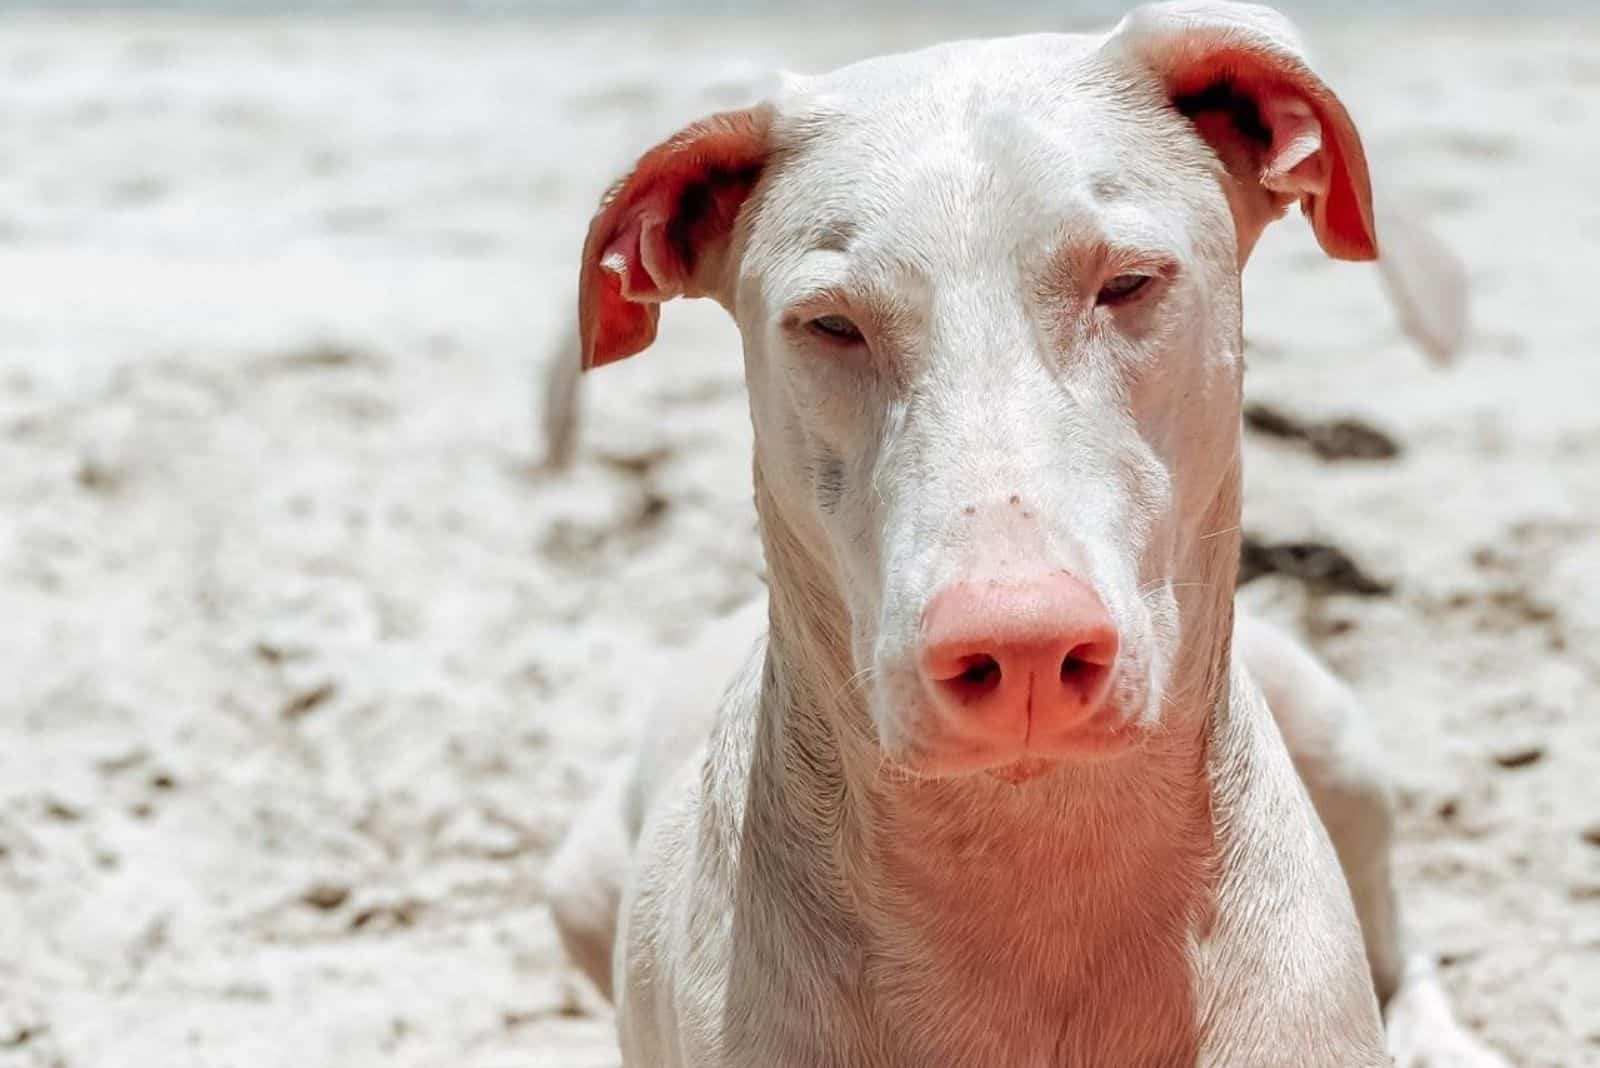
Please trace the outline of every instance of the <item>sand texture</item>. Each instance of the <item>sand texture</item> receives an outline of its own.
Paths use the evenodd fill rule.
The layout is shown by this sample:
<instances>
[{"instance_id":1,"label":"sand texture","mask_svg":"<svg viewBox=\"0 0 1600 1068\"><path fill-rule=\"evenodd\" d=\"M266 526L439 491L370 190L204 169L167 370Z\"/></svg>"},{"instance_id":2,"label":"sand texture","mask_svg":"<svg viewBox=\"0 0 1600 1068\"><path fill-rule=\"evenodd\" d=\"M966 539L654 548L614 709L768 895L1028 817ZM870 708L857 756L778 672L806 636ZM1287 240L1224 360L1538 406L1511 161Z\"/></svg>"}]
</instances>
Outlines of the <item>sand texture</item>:
<instances>
[{"instance_id":1,"label":"sand texture","mask_svg":"<svg viewBox=\"0 0 1600 1068\"><path fill-rule=\"evenodd\" d=\"M570 315L576 253L597 194L633 153L681 119L738 101L768 67L816 70L861 53L1001 27L784 22L446 23L354 17L322 22L19 18L0 22L0 665L0 1067L227 1068L390 1066L573 1068L618 1064L608 1014L561 958L542 898L541 865L608 760L626 746L647 691L694 667L673 657L704 621L755 594L763 571L749 498L749 427L733 330L712 305L669 307L656 349L588 381L575 466L560 477L539 469L531 412L538 363ZM1435 370L1401 336L1372 268L1325 262L1299 221L1271 232L1246 276L1251 398L1300 419L1360 418L1392 437L1398 456L1329 461L1304 442L1250 433L1245 528L1264 539L1336 544L1389 593L1324 593L1272 574L1245 587L1244 600L1304 633L1370 703L1399 785L1403 892L1413 923L1439 952L1464 1017L1525 1068L1600 1065L1600 308L1593 288L1600 249L1600 28L1505 23L1358 23L1312 33L1362 127L1383 189L1429 218L1470 263L1476 324L1460 364Z\"/></svg>"}]
</instances>

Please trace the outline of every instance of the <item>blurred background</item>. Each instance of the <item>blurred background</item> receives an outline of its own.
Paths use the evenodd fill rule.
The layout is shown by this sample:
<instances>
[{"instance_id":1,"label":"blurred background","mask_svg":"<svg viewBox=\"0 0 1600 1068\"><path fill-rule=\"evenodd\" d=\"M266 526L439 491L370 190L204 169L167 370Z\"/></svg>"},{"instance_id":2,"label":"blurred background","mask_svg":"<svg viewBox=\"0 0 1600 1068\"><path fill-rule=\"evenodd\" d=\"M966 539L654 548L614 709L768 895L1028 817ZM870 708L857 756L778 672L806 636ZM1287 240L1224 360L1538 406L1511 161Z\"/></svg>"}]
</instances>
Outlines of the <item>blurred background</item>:
<instances>
[{"instance_id":1,"label":"blurred background","mask_svg":"<svg viewBox=\"0 0 1600 1068\"><path fill-rule=\"evenodd\" d=\"M746 102L774 67L809 71L942 38L1093 25L1125 10L1110 1L969 6L531 0L473 4L0 3L0 665L0 1066L87 1068L314 1065L614 1066L607 1010L562 961L543 903L541 863L638 719L641 699L703 622L757 593L763 572L749 500L749 434L735 334L714 306L669 307L654 350L587 381L571 467L545 465L537 398L571 316L580 238L600 192L644 147L696 115ZM1287 3L1365 135L1381 197L1431 225L1468 264L1474 327L1455 366L1431 367L1400 332L1372 267L1325 262L1299 220L1271 230L1245 276L1249 375L1245 601L1311 640L1370 704L1397 776L1402 892L1413 926L1438 953L1463 1017L1521 1066L1600 1065L1600 320L1592 268L1600 251L1600 16L1591 2L1327 3Z\"/></svg>"}]
</instances>

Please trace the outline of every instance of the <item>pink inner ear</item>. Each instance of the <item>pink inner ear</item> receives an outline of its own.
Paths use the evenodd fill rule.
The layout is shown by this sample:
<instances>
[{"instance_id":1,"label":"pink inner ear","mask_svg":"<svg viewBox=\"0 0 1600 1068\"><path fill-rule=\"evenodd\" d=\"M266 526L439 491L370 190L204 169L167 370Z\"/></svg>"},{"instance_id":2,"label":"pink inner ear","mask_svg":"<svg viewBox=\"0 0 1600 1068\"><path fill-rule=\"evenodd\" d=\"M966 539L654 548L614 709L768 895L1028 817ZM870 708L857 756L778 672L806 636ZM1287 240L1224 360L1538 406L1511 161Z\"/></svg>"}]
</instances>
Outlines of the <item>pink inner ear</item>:
<instances>
[{"instance_id":1,"label":"pink inner ear","mask_svg":"<svg viewBox=\"0 0 1600 1068\"><path fill-rule=\"evenodd\" d=\"M1310 71L1291 46L1230 19L1214 25L1170 16L1172 26L1145 27L1140 47L1162 74L1174 99L1200 94L1221 82L1253 100L1271 137L1262 183L1272 190L1299 198L1324 251L1337 258L1359 260L1377 257L1370 188L1364 153L1353 123L1337 97Z\"/></svg>"},{"instance_id":2,"label":"pink inner ear","mask_svg":"<svg viewBox=\"0 0 1600 1068\"><path fill-rule=\"evenodd\" d=\"M580 314L582 318L584 367L595 367L640 352L655 340L660 303L683 292L664 236L664 226L649 201L626 212L614 237L605 246L595 266L580 284Z\"/></svg>"},{"instance_id":3,"label":"pink inner ear","mask_svg":"<svg viewBox=\"0 0 1600 1068\"><path fill-rule=\"evenodd\" d=\"M1323 143L1321 122L1306 102L1296 97L1273 96L1261 102L1259 108L1261 119L1272 135L1269 157L1262 175L1262 184L1273 191L1298 197L1318 197L1328 195L1329 177L1326 155L1322 151Z\"/></svg>"},{"instance_id":4,"label":"pink inner ear","mask_svg":"<svg viewBox=\"0 0 1600 1068\"><path fill-rule=\"evenodd\" d=\"M660 304L639 302L628 298L624 292L627 264L603 261L580 286L580 329L583 367L587 369L615 361L643 350L655 339Z\"/></svg>"},{"instance_id":5,"label":"pink inner ear","mask_svg":"<svg viewBox=\"0 0 1600 1068\"><path fill-rule=\"evenodd\" d=\"M602 269L618 274L621 279L621 293L632 301L660 302L683 294L682 270L666 241L663 212L656 202L659 198L652 198L652 202L643 203L630 211L615 238L607 244L600 261Z\"/></svg>"},{"instance_id":6,"label":"pink inner ear","mask_svg":"<svg viewBox=\"0 0 1600 1068\"><path fill-rule=\"evenodd\" d=\"M659 208L660 192L626 208L615 222L614 235L605 245L592 269L586 268L580 283L580 312L582 328L584 366L590 369L642 351L654 341L661 302L682 293L682 286L667 244Z\"/></svg>"},{"instance_id":7,"label":"pink inner ear","mask_svg":"<svg viewBox=\"0 0 1600 1068\"><path fill-rule=\"evenodd\" d=\"M706 264L719 262L714 251L727 241L742 202L759 177L765 158L771 107L765 105L716 115L692 125L643 155L632 172L608 191L586 237L579 287L579 320L584 366L589 369L642 351L654 340L661 302L684 294L702 295L707 291ZM709 194L710 211L701 194Z\"/></svg>"},{"instance_id":8,"label":"pink inner ear","mask_svg":"<svg viewBox=\"0 0 1600 1068\"><path fill-rule=\"evenodd\" d=\"M1377 256L1376 232L1373 218L1370 184L1363 148L1350 116L1332 92L1297 60L1267 51L1263 54L1245 53L1257 72L1254 91L1262 119L1272 133L1271 159L1261 181L1269 188L1298 197L1324 251L1335 258L1367 261Z\"/></svg>"}]
</instances>

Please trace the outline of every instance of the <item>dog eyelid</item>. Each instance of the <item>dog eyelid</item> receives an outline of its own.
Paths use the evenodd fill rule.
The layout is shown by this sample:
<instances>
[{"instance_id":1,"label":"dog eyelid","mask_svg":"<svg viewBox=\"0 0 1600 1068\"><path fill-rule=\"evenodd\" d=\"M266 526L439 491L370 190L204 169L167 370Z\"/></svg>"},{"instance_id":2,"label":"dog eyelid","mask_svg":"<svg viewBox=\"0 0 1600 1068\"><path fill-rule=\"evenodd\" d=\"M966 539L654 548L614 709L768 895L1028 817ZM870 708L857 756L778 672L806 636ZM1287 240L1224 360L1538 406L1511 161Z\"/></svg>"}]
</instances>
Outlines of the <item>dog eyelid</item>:
<instances>
[{"instance_id":1,"label":"dog eyelid","mask_svg":"<svg viewBox=\"0 0 1600 1068\"><path fill-rule=\"evenodd\" d=\"M1132 299L1144 291L1153 280L1153 275L1138 273L1123 273L1109 279L1102 285L1097 294L1096 303L1103 306L1120 304Z\"/></svg>"},{"instance_id":2,"label":"dog eyelid","mask_svg":"<svg viewBox=\"0 0 1600 1068\"><path fill-rule=\"evenodd\" d=\"M809 320L805 325L811 332L819 334L836 343L858 344L865 340L861 330L852 320L842 314L825 314Z\"/></svg>"},{"instance_id":3,"label":"dog eyelid","mask_svg":"<svg viewBox=\"0 0 1600 1068\"><path fill-rule=\"evenodd\" d=\"M1141 255L1115 257L1097 290L1094 303L1098 306L1111 307L1132 303L1153 292L1157 284L1171 280L1179 271L1176 259L1163 256Z\"/></svg>"}]
</instances>

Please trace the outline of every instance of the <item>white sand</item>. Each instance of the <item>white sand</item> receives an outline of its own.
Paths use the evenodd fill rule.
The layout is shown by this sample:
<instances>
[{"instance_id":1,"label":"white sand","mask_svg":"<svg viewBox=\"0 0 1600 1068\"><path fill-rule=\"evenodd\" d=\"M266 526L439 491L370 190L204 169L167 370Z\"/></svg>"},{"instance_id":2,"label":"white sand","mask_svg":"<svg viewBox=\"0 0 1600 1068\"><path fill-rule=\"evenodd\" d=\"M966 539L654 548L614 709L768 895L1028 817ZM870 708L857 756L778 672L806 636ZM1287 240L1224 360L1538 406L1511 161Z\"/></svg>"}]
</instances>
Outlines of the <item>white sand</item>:
<instances>
[{"instance_id":1,"label":"white sand","mask_svg":"<svg viewBox=\"0 0 1600 1068\"><path fill-rule=\"evenodd\" d=\"M529 394L533 361L568 312L575 253L596 194L639 137L718 104L716 86L781 62L811 70L848 56L949 33L946 27L456 24L361 20L261 23L0 21L0 661L11 668L0 701L0 1066L577 1066L616 1064L608 1017L561 961L541 898L540 865L606 758L624 746L639 693L701 620L756 590L761 566L748 501L748 425L731 330L713 307L671 307L658 350L592 380L579 466L563 480L533 470ZM1359 25L1319 36L1329 70L1355 107L1387 185L1414 196L1472 263L1479 329L1461 367L1437 373L1399 339L1371 268L1322 263L1297 222L1270 237L1247 280L1252 395L1312 415L1362 414L1395 432L1407 449L1398 462L1329 466L1276 442L1251 441L1247 525L1271 537L1326 537L1400 585L1392 598L1311 600L1282 578L1249 586L1247 600L1304 629L1371 702L1401 782L1404 895L1470 1020L1526 1067L1600 1064L1600 843L1600 690L1600 370L1593 268L1599 248L1600 30L1484 23L1458 28ZM1494 758L1532 746L1541 758L1506 770Z\"/></svg>"}]
</instances>

